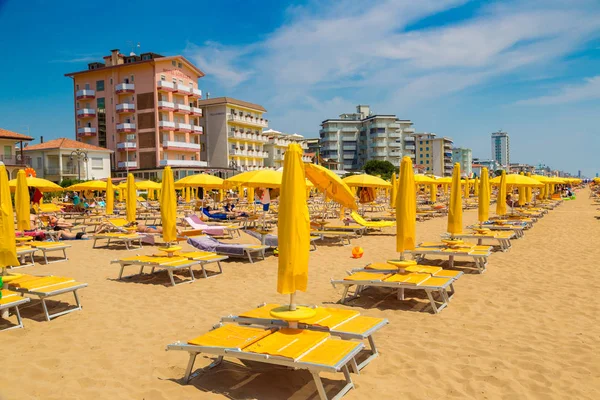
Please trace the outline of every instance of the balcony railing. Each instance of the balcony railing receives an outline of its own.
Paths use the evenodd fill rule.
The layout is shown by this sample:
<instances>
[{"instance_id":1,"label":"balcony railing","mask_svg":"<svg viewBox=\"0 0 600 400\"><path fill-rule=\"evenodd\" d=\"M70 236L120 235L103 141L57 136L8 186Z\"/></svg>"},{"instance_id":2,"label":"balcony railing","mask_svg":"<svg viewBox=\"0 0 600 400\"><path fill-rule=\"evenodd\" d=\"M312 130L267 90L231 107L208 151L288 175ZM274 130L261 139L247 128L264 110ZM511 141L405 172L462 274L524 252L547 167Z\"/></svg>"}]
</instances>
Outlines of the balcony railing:
<instances>
[{"instance_id":1,"label":"balcony railing","mask_svg":"<svg viewBox=\"0 0 600 400\"><path fill-rule=\"evenodd\" d=\"M177 93L184 94L190 94L192 93L192 89L190 86L182 84L176 84L175 86L175 90Z\"/></svg>"},{"instance_id":2,"label":"balcony railing","mask_svg":"<svg viewBox=\"0 0 600 400\"><path fill-rule=\"evenodd\" d=\"M200 116L201 117L203 113L202 114L202 109L197 107L190 107L191 111L191 114L196 116Z\"/></svg>"},{"instance_id":3,"label":"balcony railing","mask_svg":"<svg viewBox=\"0 0 600 400\"><path fill-rule=\"evenodd\" d=\"M20 153L13 155L0 155L0 161L7 165L31 165L31 157L25 156L21 157Z\"/></svg>"},{"instance_id":4,"label":"balcony railing","mask_svg":"<svg viewBox=\"0 0 600 400\"><path fill-rule=\"evenodd\" d=\"M63 175L61 176L70 175L74 175L72 176L78 175L78 172L76 167L63 167L62 170L58 167L48 167L44 168L44 175Z\"/></svg>"},{"instance_id":5,"label":"balcony railing","mask_svg":"<svg viewBox=\"0 0 600 400\"><path fill-rule=\"evenodd\" d=\"M91 99L95 98L95 90L85 89L83 90L78 90L76 93L76 98L79 99Z\"/></svg>"},{"instance_id":6,"label":"balcony railing","mask_svg":"<svg viewBox=\"0 0 600 400\"><path fill-rule=\"evenodd\" d=\"M160 101L159 100L158 105L159 110L174 110L175 108L175 103L167 101Z\"/></svg>"},{"instance_id":7,"label":"balcony railing","mask_svg":"<svg viewBox=\"0 0 600 400\"><path fill-rule=\"evenodd\" d=\"M202 91L200 89L192 88L192 93L190 94L194 97L202 98Z\"/></svg>"},{"instance_id":8,"label":"balcony railing","mask_svg":"<svg viewBox=\"0 0 600 400\"><path fill-rule=\"evenodd\" d=\"M228 120L242 123L254 125L262 127L267 127L268 125L268 120L266 119L256 117L246 116L234 114L230 114L227 116Z\"/></svg>"},{"instance_id":9,"label":"balcony railing","mask_svg":"<svg viewBox=\"0 0 600 400\"><path fill-rule=\"evenodd\" d=\"M411 127L406 127L408 128L404 128L403 131L405 133L414 133L415 131L415 129Z\"/></svg>"},{"instance_id":10,"label":"balcony railing","mask_svg":"<svg viewBox=\"0 0 600 400\"><path fill-rule=\"evenodd\" d=\"M413 145L406 145L403 147L407 150L416 150L416 147Z\"/></svg>"},{"instance_id":11,"label":"balcony railing","mask_svg":"<svg viewBox=\"0 0 600 400\"><path fill-rule=\"evenodd\" d=\"M136 131L136 124L132 123L121 123L116 126L118 132L132 132Z\"/></svg>"},{"instance_id":12,"label":"balcony railing","mask_svg":"<svg viewBox=\"0 0 600 400\"><path fill-rule=\"evenodd\" d=\"M97 129L92 127L81 127L83 128L78 128L77 131L78 136L95 136L97 131Z\"/></svg>"},{"instance_id":13,"label":"balcony railing","mask_svg":"<svg viewBox=\"0 0 600 400\"><path fill-rule=\"evenodd\" d=\"M159 128L163 130L175 130L175 123L170 121L159 121L158 124Z\"/></svg>"},{"instance_id":14,"label":"balcony railing","mask_svg":"<svg viewBox=\"0 0 600 400\"><path fill-rule=\"evenodd\" d=\"M402 146L403 145L399 142L390 142L389 144L389 148L390 147L398 148Z\"/></svg>"},{"instance_id":15,"label":"balcony railing","mask_svg":"<svg viewBox=\"0 0 600 400\"><path fill-rule=\"evenodd\" d=\"M242 133L238 131L234 131L236 132L229 132L229 138L239 139L241 141L245 141L260 142L267 143L269 139L268 138L267 136L246 133Z\"/></svg>"},{"instance_id":16,"label":"balcony railing","mask_svg":"<svg viewBox=\"0 0 600 400\"><path fill-rule=\"evenodd\" d=\"M122 162L118 162L117 166L121 169L130 168L137 168L137 161L120 161Z\"/></svg>"},{"instance_id":17,"label":"balcony railing","mask_svg":"<svg viewBox=\"0 0 600 400\"><path fill-rule=\"evenodd\" d=\"M192 131L192 127L190 124L182 123L176 123L176 130L184 132L190 132Z\"/></svg>"},{"instance_id":18,"label":"balcony railing","mask_svg":"<svg viewBox=\"0 0 600 400\"><path fill-rule=\"evenodd\" d=\"M191 113L191 107L187 105L183 104L175 104L175 111L179 113L182 113L187 114Z\"/></svg>"},{"instance_id":19,"label":"balcony railing","mask_svg":"<svg viewBox=\"0 0 600 400\"><path fill-rule=\"evenodd\" d=\"M119 113L130 113L135 112L135 105L131 103L120 103L122 104L117 104L116 108L116 112Z\"/></svg>"},{"instance_id":20,"label":"balcony railing","mask_svg":"<svg viewBox=\"0 0 600 400\"><path fill-rule=\"evenodd\" d=\"M193 160L160 160L160 166L165 166L188 167L204 167L208 166L207 162L205 161Z\"/></svg>"},{"instance_id":21,"label":"balcony railing","mask_svg":"<svg viewBox=\"0 0 600 400\"><path fill-rule=\"evenodd\" d=\"M131 151L137 149L137 143L133 142L121 142L117 143L117 148L118 150Z\"/></svg>"},{"instance_id":22,"label":"balcony railing","mask_svg":"<svg viewBox=\"0 0 600 400\"><path fill-rule=\"evenodd\" d=\"M234 150L231 155L237 156L248 157L263 158L267 158L268 156L268 152L257 150Z\"/></svg>"},{"instance_id":23,"label":"balcony railing","mask_svg":"<svg viewBox=\"0 0 600 400\"><path fill-rule=\"evenodd\" d=\"M122 84L117 84L115 87L115 91L117 94L124 93L131 93L135 92L135 85L130 83L120 83Z\"/></svg>"},{"instance_id":24,"label":"balcony railing","mask_svg":"<svg viewBox=\"0 0 600 400\"><path fill-rule=\"evenodd\" d=\"M415 142L415 137L413 136L406 136L404 139L405 142Z\"/></svg>"},{"instance_id":25,"label":"balcony railing","mask_svg":"<svg viewBox=\"0 0 600 400\"><path fill-rule=\"evenodd\" d=\"M172 82L160 80L160 81L157 82L157 87L159 91L168 91L166 92L174 91L175 89L175 84Z\"/></svg>"},{"instance_id":26,"label":"balcony railing","mask_svg":"<svg viewBox=\"0 0 600 400\"><path fill-rule=\"evenodd\" d=\"M190 133L199 134L203 134L203 128L202 126L192 125L192 132Z\"/></svg>"},{"instance_id":27,"label":"balcony railing","mask_svg":"<svg viewBox=\"0 0 600 400\"><path fill-rule=\"evenodd\" d=\"M77 117L82 118L96 117L96 110L94 109L88 108L85 108L77 110Z\"/></svg>"},{"instance_id":28,"label":"balcony railing","mask_svg":"<svg viewBox=\"0 0 600 400\"><path fill-rule=\"evenodd\" d=\"M201 144L185 142L173 141L164 141L162 144L165 149L180 149L185 150L200 151L201 146L199 145Z\"/></svg>"}]
</instances>

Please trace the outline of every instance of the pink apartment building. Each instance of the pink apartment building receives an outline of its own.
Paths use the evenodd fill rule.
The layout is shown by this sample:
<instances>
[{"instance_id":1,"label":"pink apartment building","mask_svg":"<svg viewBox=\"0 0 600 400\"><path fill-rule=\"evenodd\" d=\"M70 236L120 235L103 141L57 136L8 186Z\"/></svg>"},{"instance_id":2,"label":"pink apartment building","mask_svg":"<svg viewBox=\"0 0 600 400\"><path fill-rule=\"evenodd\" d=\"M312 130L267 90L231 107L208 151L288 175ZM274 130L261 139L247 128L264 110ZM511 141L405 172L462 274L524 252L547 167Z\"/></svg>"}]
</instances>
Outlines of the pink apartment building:
<instances>
[{"instance_id":1,"label":"pink apartment building","mask_svg":"<svg viewBox=\"0 0 600 400\"><path fill-rule=\"evenodd\" d=\"M86 143L114 150L111 162L114 176L120 177L132 172L137 177L146 179L161 175L162 168L168 165L173 167L176 179L207 168L206 161L200 161L201 143L199 136L204 133L200 121L202 110L197 103L203 96L198 86L198 79L204 76L203 72L181 55L167 57L154 53L123 55L116 48L100 62L89 63L87 70L65 74L73 79L74 103L74 114L77 140Z\"/></svg>"}]
</instances>

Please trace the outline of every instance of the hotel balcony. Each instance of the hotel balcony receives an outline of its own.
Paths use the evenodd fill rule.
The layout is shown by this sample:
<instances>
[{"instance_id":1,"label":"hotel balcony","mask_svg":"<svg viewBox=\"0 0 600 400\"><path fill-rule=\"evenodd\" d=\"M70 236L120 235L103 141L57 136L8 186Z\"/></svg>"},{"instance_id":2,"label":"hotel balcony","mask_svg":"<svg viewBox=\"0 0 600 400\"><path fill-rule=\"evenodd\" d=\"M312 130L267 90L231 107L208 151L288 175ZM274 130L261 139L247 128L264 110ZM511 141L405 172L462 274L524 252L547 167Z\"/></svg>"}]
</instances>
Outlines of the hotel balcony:
<instances>
[{"instance_id":1,"label":"hotel balcony","mask_svg":"<svg viewBox=\"0 0 600 400\"><path fill-rule=\"evenodd\" d=\"M175 92L179 93L180 94L188 95L192 93L192 87L191 87L187 85L179 84L175 84Z\"/></svg>"},{"instance_id":2,"label":"hotel balcony","mask_svg":"<svg viewBox=\"0 0 600 400\"><path fill-rule=\"evenodd\" d=\"M117 132L135 132L136 130L136 124L132 123L119 123L121 124L117 124L116 129L117 127Z\"/></svg>"},{"instance_id":3,"label":"hotel balcony","mask_svg":"<svg viewBox=\"0 0 600 400\"><path fill-rule=\"evenodd\" d=\"M390 142L389 145L389 147L398 148L402 147L402 144L399 142ZM405 148L407 147L406 145ZM414 149L414 146L413 147Z\"/></svg>"},{"instance_id":4,"label":"hotel balcony","mask_svg":"<svg viewBox=\"0 0 600 400\"><path fill-rule=\"evenodd\" d=\"M371 145L372 148L376 148L378 147L383 148L387 147L387 141L375 141L377 142L372 142Z\"/></svg>"},{"instance_id":5,"label":"hotel balcony","mask_svg":"<svg viewBox=\"0 0 600 400\"><path fill-rule=\"evenodd\" d=\"M158 124L159 129L164 130L171 131L175 130L175 123L170 121L159 121Z\"/></svg>"},{"instance_id":6,"label":"hotel balcony","mask_svg":"<svg viewBox=\"0 0 600 400\"><path fill-rule=\"evenodd\" d=\"M80 137L88 137L95 136L97 131L97 129L96 128L88 127L84 127L82 128L78 128L77 131L77 135Z\"/></svg>"},{"instance_id":7,"label":"hotel balcony","mask_svg":"<svg viewBox=\"0 0 600 400\"><path fill-rule=\"evenodd\" d=\"M237 131L233 132L229 132L228 137L231 139L236 139L240 141L253 142L258 142L267 143L269 139L268 138L267 136L258 135L254 133L244 133Z\"/></svg>"},{"instance_id":8,"label":"hotel balcony","mask_svg":"<svg viewBox=\"0 0 600 400\"><path fill-rule=\"evenodd\" d=\"M406 127L408 128L404 128L403 131L405 133L415 133L415 129L411 127Z\"/></svg>"},{"instance_id":9,"label":"hotel balcony","mask_svg":"<svg viewBox=\"0 0 600 400\"><path fill-rule=\"evenodd\" d=\"M190 107L192 115L202 117L203 113L201 108L195 107Z\"/></svg>"},{"instance_id":10,"label":"hotel balcony","mask_svg":"<svg viewBox=\"0 0 600 400\"><path fill-rule=\"evenodd\" d=\"M388 133L388 137L393 138L401 138L403 133L395 131L391 131L389 132Z\"/></svg>"},{"instance_id":11,"label":"hotel balcony","mask_svg":"<svg viewBox=\"0 0 600 400\"><path fill-rule=\"evenodd\" d=\"M229 121L231 121L246 124L263 127L267 127L268 125L268 120L266 119L256 117L246 116L234 114L230 114L226 116Z\"/></svg>"},{"instance_id":12,"label":"hotel balcony","mask_svg":"<svg viewBox=\"0 0 600 400\"><path fill-rule=\"evenodd\" d=\"M175 109L175 103L167 101L158 101L158 109L161 110L171 111Z\"/></svg>"},{"instance_id":13,"label":"hotel balcony","mask_svg":"<svg viewBox=\"0 0 600 400\"><path fill-rule=\"evenodd\" d=\"M191 112L191 107L187 105L183 104L175 104L175 112L177 113L190 114Z\"/></svg>"},{"instance_id":14,"label":"hotel balcony","mask_svg":"<svg viewBox=\"0 0 600 400\"><path fill-rule=\"evenodd\" d=\"M386 133L375 133L370 135L371 138L382 138L384 139L388 137Z\"/></svg>"},{"instance_id":15,"label":"hotel balcony","mask_svg":"<svg viewBox=\"0 0 600 400\"><path fill-rule=\"evenodd\" d=\"M14 155L0 155L0 161L4 163L6 165L16 165L20 166L31 165L31 157L27 156L25 156L21 157L19 153Z\"/></svg>"},{"instance_id":16,"label":"hotel balcony","mask_svg":"<svg viewBox=\"0 0 600 400\"><path fill-rule=\"evenodd\" d=\"M77 117L80 118L86 118L95 117L96 115L96 110L94 109L88 108L85 108L77 110Z\"/></svg>"},{"instance_id":17,"label":"hotel balcony","mask_svg":"<svg viewBox=\"0 0 600 400\"><path fill-rule=\"evenodd\" d=\"M202 98L202 91L200 89L192 88L191 96L193 97Z\"/></svg>"},{"instance_id":18,"label":"hotel balcony","mask_svg":"<svg viewBox=\"0 0 600 400\"><path fill-rule=\"evenodd\" d=\"M319 140L322 142L327 142L332 141L337 142L338 140L337 135L325 135Z\"/></svg>"},{"instance_id":19,"label":"hotel balcony","mask_svg":"<svg viewBox=\"0 0 600 400\"><path fill-rule=\"evenodd\" d=\"M129 168L129 169L138 167L136 161L122 161L117 163L117 165L119 169L125 169Z\"/></svg>"},{"instance_id":20,"label":"hotel balcony","mask_svg":"<svg viewBox=\"0 0 600 400\"><path fill-rule=\"evenodd\" d=\"M94 99L95 97L95 90L85 89L83 90L77 90L76 93L76 97L78 100L83 99Z\"/></svg>"},{"instance_id":21,"label":"hotel balcony","mask_svg":"<svg viewBox=\"0 0 600 400\"><path fill-rule=\"evenodd\" d=\"M126 83L122 83L115 86L115 91L117 94L126 93L131 93L135 92L135 86L134 84Z\"/></svg>"},{"instance_id":22,"label":"hotel balcony","mask_svg":"<svg viewBox=\"0 0 600 400\"><path fill-rule=\"evenodd\" d=\"M182 132L191 132L192 130L192 125L184 123L176 123L176 130Z\"/></svg>"},{"instance_id":23,"label":"hotel balcony","mask_svg":"<svg viewBox=\"0 0 600 400\"><path fill-rule=\"evenodd\" d=\"M309 163L313 161L313 158L309 156L303 155L302 157L302 161L305 162Z\"/></svg>"},{"instance_id":24,"label":"hotel balcony","mask_svg":"<svg viewBox=\"0 0 600 400\"><path fill-rule=\"evenodd\" d=\"M448 149L452 149L452 147L453 147L451 142L444 142L444 148Z\"/></svg>"},{"instance_id":25,"label":"hotel balcony","mask_svg":"<svg viewBox=\"0 0 600 400\"><path fill-rule=\"evenodd\" d=\"M415 137L413 136L406 136L405 138L404 136L404 141L407 142L415 142Z\"/></svg>"},{"instance_id":26,"label":"hotel balcony","mask_svg":"<svg viewBox=\"0 0 600 400\"><path fill-rule=\"evenodd\" d=\"M174 141L164 141L162 144L163 148L169 150L187 151L191 151L195 152L200 151L200 144L184 142Z\"/></svg>"},{"instance_id":27,"label":"hotel balcony","mask_svg":"<svg viewBox=\"0 0 600 400\"><path fill-rule=\"evenodd\" d=\"M171 82L161 80L157 82L157 89L160 91L167 92L171 92L175 91L175 84Z\"/></svg>"},{"instance_id":28,"label":"hotel balcony","mask_svg":"<svg viewBox=\"0 0 600 400\"><path fill-rule=\"evenodd\" d=\"M343 154L343 159L348 160L353 160L355 157L355 155L353 154Z\"/></svg>"},{"instance_id":29,"label":"hotel balcony","mask_svg":"<svg viewBox=\"0 0 600 400\"><path fill-rule=\"evenodd\" d=\"M192 125L192 134L203 134L203 127L201 126Z\"/></svg>"},{"instance_id":30,"label":"hotel balcony","mask_svg":"<svg viewBox=\"0 0 600 400\"><path fill-rule=\"evenodd\" d=\"M344 150L351 151L353 151L357 149L356 145L345 145L341 148Z\"/></svg>"},{"instance_id":31,"label":"hotel balcony","mask_svg":"<svg viewBox=\"0 0 600 400\"><path fill-rule=\"evenodd\" d=\"M122 151L135 151L137 148L137 143L133 142L119 142L121 143L117 143L117 150Z\"/></svg>"},{"instance_id":32,"label":"hotel balcony","mask_svg":"<svg viewBox=\"0 0 600 400\"><path fill-rule=\"evenodd\" d=\"M373 156L386 156L388 155L387 151L375 151L371 154L373 154Z\"/></svg>"},{"instance_id":33,"label":"hotel balcony","mask_svg":"<svg viewBox=\"0 0 600 400\"><path fill-rule=\"evenodd\" d=\"M415 157L417 156L413 153L408 154L409 157L413 159L417 158Z\"/></svg>"},{"instance_id":34,"label":"hotel balcony","mask_svg":"<svg viewBox=\"0 0 600 400\"><path fill-rule=\"evenodd\" d=\"M207 167L208 165L206 161L192 160L160 160L160 166L164 166L185 167Z\"/></svg>"},{"instance_id":35,"label":"hotel balcony","mask_svg":"<svg viewBox=\"0 0 600 400\"><path fill-rule=\"evenodd\" d=\"M416 146L412 145L405 145L404 148L406 150L416 150Z\"/></svg>"},{"instance_id":36,"label":"hotel balcony","mask_svg":"<svg viewBox=\"0 0 600 400\"><path fill-rule=\"evenodd\" d=\"M259 158L267 158L268 156L268 152L257 150L234 150L231 155L240 157Z\"/></svg>"},{"instance_id":37,"label":"hotel balcony","mask_svg":"<svg viewBox=\"0 0 600 400\"><path fill-rule=\"evenodd\" d=\"M122 103L116 105L116 112L119 113L131 113L135 112L135 105L132 103Z\"/></svg>"}]
</instances>

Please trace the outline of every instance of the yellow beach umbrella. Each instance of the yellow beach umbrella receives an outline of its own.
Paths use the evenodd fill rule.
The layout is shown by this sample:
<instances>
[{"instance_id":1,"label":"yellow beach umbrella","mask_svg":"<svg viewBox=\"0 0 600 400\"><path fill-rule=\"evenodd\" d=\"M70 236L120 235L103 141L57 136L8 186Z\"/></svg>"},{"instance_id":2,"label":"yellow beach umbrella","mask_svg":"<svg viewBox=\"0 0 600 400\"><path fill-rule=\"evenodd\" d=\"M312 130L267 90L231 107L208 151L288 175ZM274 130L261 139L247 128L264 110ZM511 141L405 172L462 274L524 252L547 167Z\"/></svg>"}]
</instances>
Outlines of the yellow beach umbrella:
<instances>
[{"instance_id":1,"label":"yellow beach umbrella","mask_svg":"<svg viewBox=\"0 0 600 400\"><path fill-rule=\"evenodd\" d=\"M478 197L478 221L482 224L488 220L489 218L490 191L488 171L486 167L482 167L482 177L479 182Z\"/></svg>"},{"instance_id":2,"label":"yellow beach umbrella","mask_svg":"<svg viewBox=\"0 0 600 400\"><path fill-rule=\"evenodd\" d=\"M437 200L437 183L436 185L435 183L430 185L430 201L432 204L436 202Z\"/></svg>"},{"instance_id":3,"label":"yellow beach umbrella","mask_svg":"<svg viewBox=\"0 0 600 400\"><path fill-rule=\"evenodd\" d=\"M438 184L451 184L452 182L452 177L443 177L435 180Z\"/></svg>"},{"instance_id":4,"label":"yellow beach umbrella","mask_svg":"<svg viewBox=\"0 0 600 400\"><path fill-rule=\"evenodd\" d=\"M5 165L0 162L0 268L4 268L8 266L16 266L20 265L17 257L13 209L11 199L11 195L9 187L8 178Z\"/></svg>"},{"instance_id":5,"label":"yellow beach umbrella","mask_svg":"<svg viewBox=\"0 0 600 400\"><path fill-rule=\"evenodd\" d=\"M24 170L18 170L17 183L15 195L15 206L17 218L17 230L22 231L31 229L30 225L30 199L29 192L26 181L26 174Z\"/></svg>"},{"instance_id":6,"label":"yellow beach umbrella","mask_svg":"<svg viewBox=\"0 0 600 400\"><path fill-rule=\"evenodd\" d=\"M186 187L184 188L185 192L185 201L186 203L190 203L191 201L191 189L190 187Z\"/></svg>"},{"instance_id":7,"label":"yellow beach umbrella","mask_svg":"<svg viewBox=\"0 0 600 400\"><path fill-rule=\"evenodd\" d=\"M109 215L113 214L114 210L114 192L113 187L112 180L110 177L107 179L106 186L106 214Z\"/></svg>"},{"instance_id":8,"label":"yellow beach umbrella","mask_svg":"<svg viewBox=\"0 0 600 400\"><path fill-rule=\"evenodd\" d=\"M175 186L177 189L188 186L198 188L196 187L201 187L207 189L219 189L223 187L224 180L218 177L208 174L202 173L200 174L189 175L175 182Z\"/></svg>"},{"instance_id":9,"label":"yellow beach umbrella","mask_svg":"<svg viewBox=\"0 0 600 400\"><path fill-rule=\"evenodd\" d=\"M154 197L155 191L155 189L148 189L147 192L147 199L150 200L154 200L155 196Z\"/></svg>"},{"instance_id":10,"label":"yellow beach umbrella","mask_svg":"<svg viewBox=\"0 0 600 400\"><path fill-rule=\"evenodd\" d=\"M351 209L356 210L357 206L353 192L339 176L327 169L319 165L313 164L305 164L305 173L310 182L312 182L318 190L326 194L326 196L332 199L344 207Z\"/></svg>"},{"instance_id":11,"label":"yellow beach umbrella","mask_svg":"<svg viewBox=\"0 0 600 400\"><path fill-rule=\"evenodd\" d=\"M225 184L229 187L234 186L244 186L256 188L278 188L281 186L283 173L282 171L276 171L269 169L261 169L259 170L249 171L234 176L225 180Z\"/></svg>"},{"instance_id":12,"label":"yellow beach umbrella","mask_svg":"<svg viewBox=\"0 0 600 400\"><path fill-rule=\"evenodd\" d=\"M160 208L163 232L162 233L163 242L170 243L176 241L177 237L176 225L177 211L177 199L175 191L173 174L170 166L166 166L163 172L163 178L161 187Z\"/></svg>"},{"instance_id":13,"label":"yellow beach umbrella","mask_svg":"<svg viewBox=\"0 0 600 400\"><path fill-rule=\"evenodd\" d=\"M350 187L365 187L384 188L391 187L390 183L378 177L372 175L364 174L359 174L347 177L341 180L345 183Z\"/></svg>"},{"instance_id":14,"label":"yellow beach umbrella","mask_svg":"<svg viewBox=\"0 0 600 400\"><path fill-rule=\"evenodd\" d=\"M518 186L529 187L541 187L542 183L536 180L526 176L517 174L505 174L505 181L507 186L520 187ZM490 180L491 184L497 185L500 183L501 175Z\"/></svg>"},{"instance_id":15,"label":"yellow beach umbrella","mask_svg":"<svg viewBox=\"0 0 600 400\"><path fill-rule=\"evenodd\" d=\"M477 176L474 181L474 196L478 196L479 194L480 179ZM489 184L489 175L487 180L486 178L486 180Z\"/></svg>"},{"instance_id":16,"label":"yellow beach umbrella","mask_svg":"<svg viewBox=\"0 0 600 400\"><path fill-rule=\"evenodd\" d=\"M496 215L502 216L507 214L506 201L507 192L506 183L506 174L504 170L503 170L499 178L499 184L497 196L496 201Z\"/></svg>"},{"instance_id":17,"label":"yellow beach umbrella","mask_svg":"<svg viewBox=\"0 0 600 400\"><path fill-rule=\"evenodd\" d=\"M452 178L452 182L450 190L450 198L447 223L447 232L453 235L462 233L462 194L460 178L460 164L455 162Z\"/></svg>"},{"instance_id":18,"label":"yellow beach umbrella","mask_svg":"<svg viewBox=\"0 0 600 400\"><path fill-rule=\"evenodd\" d=\"M470 196L470 182L468 178L465 178L464 187L464 193L465 199L468 199Z\"/></svg>"},{"instance_id":19,"label":"yellow beach umbrella","mask_svg":"<svg viewBox=\"0 0 600 400\"><path fill-rule=\"evenodd\" d=\"M126 217L128 222L135 222L136 220L137 193L133 174L130 173L127 178L127 182L126 187L127 185L126 204Z\"/></svg>"},{"instance_id":20,"label":"yellow beach umbrella","mask_svg":"<svg viewBox=\"0 0 600 400\"><path fill-rule=\"evenodd\" d=\"M415 184L431 184L435 183L437 184L439 183L438 180L432 178L428 176L420 174L415 174L414 176L414 180Z\"/></svg>"},{"instance_id":21,"label":"yellow beach umbrella","mask_svg":"<svg viewBox=\"0 0 600 400\"><path fill-rule=\"evenodd\" d=\"M527 203L531 203L532 197L532 190L534 190L530 187L527 187L526 190L526 201ZM528 172L526 175L527 177L531 177L531 173Z\"/></svg>"},{"instance_id":22,"label":"yellow beach umbrella","mask_svg":"<svg viewBox=\"0 0 600 400\"><path fill-rule=\"evenodd\" d=\"M106 190L107 182L102 181L98 180L93 180L95 181L90 181L78 183L65 188L65 190L76 191L85 191L89 190L96 191L102 191Z\"/></svg>"},{"instance_id":23,"label":"yellow beach umbrella","mask_svg":"<svg viewBox=\"0 0 600 400\"><path fill-rule=\"evenodd\" d=\"M414 250L416 242L416 190L412 162L411 157L405 156L401 162L398 189L398 193L396 201L396 249L402 259L404 251Z\"/></svg>"},{"instance_id":24,"label":"yellow beach umbrella","mask_svg":"<svg viewBox=\"0 0 600 400\"><path fill-rule=\"evenodd\" d=\"M290 305L289 310L295 310L295 291L306 291L308 280L308 267L310 244L310 218L307 205L306 192L305 169L302 160L302 148L297 144L290 144L285 153L283 175L280 198L278 225L279 249L277 291L281 294L290 294Z\"/></svg>"},{"instance_id":25,"label":"yellow beach umbrella","mask_svg":"<svg viewBox=\"0 0 600 400\"><path fill-rule=\"evenodd\" d=\"M526 187L523 186L519 186L518 189L518 196L519 194L518 202L519 206L521 206L525 205L526 201Z\"/></svg>"},{"instance_id":26,"label":"yellow beach umbrella","mask_svg":"<svg viewBox=\"0 0 600 400\"><path fill-rule=\"evenodd\" d=\"M397 184L396 175L394 172L391 177L391 183L390 202L390 207L395 207L397 192Z\"/></svg>"},{"instance_id":27,"label":"yellow beach umbrella","mask_svg":"<svg viewBox=\"0 0 600 400\"><path fill-rule=\"evenodd\" d=\"M156 190L161 188L161 184L150 180L145 180L147 181L136 182L136 188L139 190Z\"/></svg>"},{"instance_id":28,"label":"yellow beach umbrella","mask_svg":"<svg viewBox=\"0 0 600 400\"><path fill-rule=\"evenodd\" d=\"M124 200L124 190L126 189L123 189L119 188L118 193L118 200L119 202L123 202Z\"/></svg>"},{"instance_id":29,"label":"yellow beach umbrella","mask_svg":"<svg viewBox=\"0 0 600 400\"><path fill-rule=\"evenodd\" d=\"M27 185L30 189L31 187L39 189L42 192L46 192L63 191L64 189L60 186L52 182L45 179L34 177L27 177L26 179ZM17 178L12 180L8 181L8 186L14 191L16 188L17 182Z\"/></svg>"}]
</instances>

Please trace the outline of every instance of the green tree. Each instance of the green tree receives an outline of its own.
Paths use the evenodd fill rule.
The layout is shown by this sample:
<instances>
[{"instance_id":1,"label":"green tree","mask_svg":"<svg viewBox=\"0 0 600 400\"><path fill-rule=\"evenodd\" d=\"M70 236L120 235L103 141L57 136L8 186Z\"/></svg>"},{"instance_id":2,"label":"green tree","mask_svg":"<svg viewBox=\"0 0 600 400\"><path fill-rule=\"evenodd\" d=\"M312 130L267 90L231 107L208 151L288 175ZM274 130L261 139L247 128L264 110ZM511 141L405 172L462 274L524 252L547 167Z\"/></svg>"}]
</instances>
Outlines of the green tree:
<instances>
[{"instance_id":1,"label":"green tree","mask_svg":"<svg viewBox=\"0 0 600 400\"><path fill-rule=\"evenodd\" d=\"M372 175L379 176L383 179L390 179L393 172L398 172L398 170L392 163L388 161L375 160L371 160L366 162L363 168L366 173Z\"/></svg>"},{"instance_id":2,"label":"green tree","mask_svg":"<svg viewBox=\"0 0 600 400\"><path fill-rule=\"evenodd\" d=\"M494 172L495 176L501 176L503 171L502 169L499 169Z\"/></svg>"}]
</instances>

